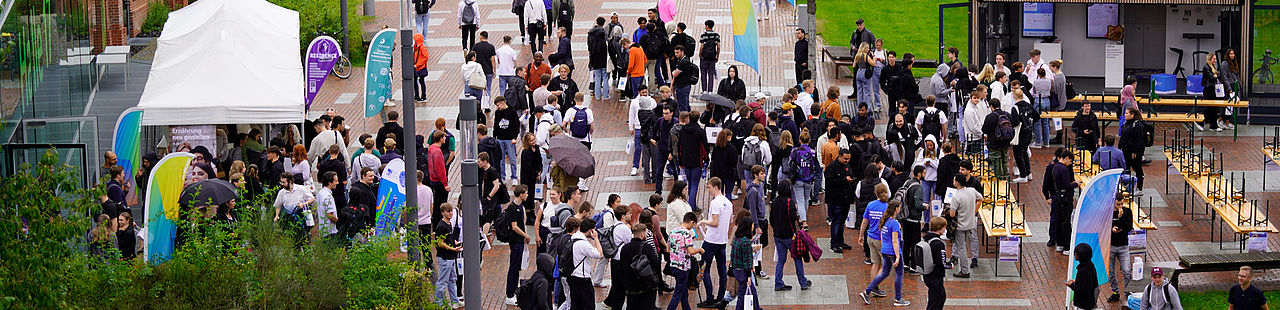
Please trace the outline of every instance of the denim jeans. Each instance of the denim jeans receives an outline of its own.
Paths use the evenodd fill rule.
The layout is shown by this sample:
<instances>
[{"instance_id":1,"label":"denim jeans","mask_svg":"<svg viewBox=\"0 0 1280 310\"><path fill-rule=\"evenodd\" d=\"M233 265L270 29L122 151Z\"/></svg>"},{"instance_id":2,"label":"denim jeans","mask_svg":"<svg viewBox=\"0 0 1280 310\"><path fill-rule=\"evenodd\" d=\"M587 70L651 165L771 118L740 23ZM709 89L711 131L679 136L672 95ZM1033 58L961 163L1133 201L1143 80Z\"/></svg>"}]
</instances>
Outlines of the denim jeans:
<instances>
[{"instance_id":1,"label":"denim jeans","mask_svg":"<svg viewBox=\"0 0 1280 310\"><path fill-rule=\"evenodd\" d=\"M491 97L491 91L493 86L493 82L495 75L493 74L485 74L486 79L485 88L483 91L484 96ZM488 101L481 101L482 109L490 109L492 104L491 99Z\"/></svg>"},{"instance_id":2,"label":"denim jeans","mask_svg":"<svg viewBox=\"0 0 1280 310\"><path fill-rule=\"evenodd\" d=\"M415 14L415 23L416 29L418 34L427 35L427 28L429 24L430 14Z\"/></svg>"},{"instance_id":3,"label":"denim jeans","mask_svg":"<svg viewBox=\"0 0 1280 310\"><path fill-rule=\"evenodd\" d=\"M691 308L688 299L688 287L689 271L672 268L672 274L676 281L675 289L672 293L670 302L666 309L669 310L675 310L678 304L683 310L690 310Z\"/></svg>"},{"instance_id":4,"label":"denim jeans","mask_svg":"<svg viewBox=\"0 0 1280 310\"><path fill-rule=\"evenodd\" d=\"M873 82L872 78L867 78L866 76L867 70L871 70L874 74L874 68L858 68L855 78L855 83L857 92L858 104L865 103L871 106L873 106L875 94L873 91Z\"/></svg>"},{"instance_id":5,"label":"denim jeans","mask_svg":"<svg viewBox=\"0 0 1280 310\"><path fill-rule=\"evenodd\" d=\"M930 219L934 216L942 216L939 214L931 214L932 206L932 202L935 198L934 190L936 189L937 181L929 181L925 180L921 182L922 198L923 202L929 206L924 213L925 218L930 218Z\"/></svg>"},{"instance_id":6,"label":"denim jeans","mask_svg":"<svg viewBox=\"0 0 1280 310\"><path fill-rule=\"evenodd\" d=\"M498 90L500 95L505 95L506 91L508 87L509 79L516 77L513 75L507 76L509 75L500 75L497 77L499 82L498 86ZM509 100L514 100L511 98L506 98Z\"/></svg>"},{"instance_id":7,"label":"denim jeans","mask_svg":"<svg viewBox=\"0 0 1280 310\"><path fill-rule=\"evenodd\" d=\"M641 163L643 138L642 140L642 129L633 129L632 154L632 164L633 168L639 168Z\"/></svg>"},{"instance_id":8,"label":"denim jeans","mask_svg":"<svg viewBox=\"0 0 1280 310\"><path fill-rule=\"evenodd\" d=\"M630 89L630 97L634 98L638 96L638 87L644 83L644 77L643 76L639 77L628 77L628 89Z\"/></svg>"},{"instance_id":9,"label":"denim jeans","mask_svg":"<svg viewBox=\"0 0 1280 310\"><path fill-rule=\"evenodd\" d=\"M726 258L726 244L704 243L702 248L706 251L702 254L704 267L703 276L703 286L706 290L708 299L723 299L725 291L725 285L727 281ZM710 282L711 278L711 268L714 266L710 263L714 260L719 262L715 265L718 269L719 283L719 290L713 295L713 291L716 287ZM676 287L677 291L682 288Z\"/></svg>"},{"instance_id":10,"label":"denim jeans","mask_svg":"<svg viewBox=\"0 0 1280 310\"><path fill-rule=\"evenodd\" d=\"M517 146L511 142L516 140L498 140L499 142L500 148L504 156L503 160L509 162L510 176L515 177L519 175L519 171L517 167L518 158L517 157ZM505 171L501 162L495 163L498 171L500 179L506 178L507 174L503 171Z\"/></svg>"},{"instance_id":11,"label":"denim jeans","mask_svg":"<svg viewBox=\"0 0 1280 310\"><path fill-rule=\"evenodd\" d=\"M1052 135L1051 125L1052 119L1048 118L1042 118L1033 125L1034 134L1035 136L1034 141L1042 146L1048 146L1050 139L1050 135ZM1037 98L1037 109L1042 113L1050 110L1049 104L1050 102L1048 98Z\"/></svg>"},{"instance_id":12,"label":"denim jeans","mask_svg":"<svg viewBox=\"0 0 1280 310\"><path fill-rule=\"evenodd\" d=\"M481 99L483 95L483 90L480 90L472 88L467 85L466 81L463 81L464 87L463 89L465 94L477 100Z\"/></svg>"},{"instance_id":13,"label":"denim jeans","mask_svg":"<svg viewBox=\"0 0 1280 310\"><path fill-rule=\"evenodd\" d=\"M690 111L691 109L689 102L691 87L690 85L683 86L674 88L674 93L677 105L681 111Z\"/></svg>"},{"instance_id":14,"label":"denim jeans","mask_svg":"<svg viewBox=\"0 0 1280 310\"><path fill-rule=\"evenodd\" d=\"M685 180L688 184L689 199L688 201L694 210L700 210L697 206L697 194L703 173L703 167L681 167L685 176Z\"/></svg>"},{"instance_id":15,"label":"denim jeans","mask_svg":"<svg viewBox=\"0 0 1280 310\"><path fill-rule=\"evenodd\" d=\"M796 181L792 188L793 194L799 218L802 221L807 221L807 211L809 207L809 199L810 195L813 191L813 184L801 181Z\"/></svg>"},{"instance_id":16,"label":"denim jeans","mask_svg":"<svg viewBox=\"0 0 1280 310\"><path fill-rule=\"evenodd\" d=\"M509 298L516 296L516 292L519 282L520 268L525 251L526 244L523 242L513 242L509 244L510 248L509 266L506 278L507 283L506 288L506 296Z\"/></svg>"},{"instance_id":17,"label":"denim jeans","mask_svg":"<svg viewBox=\"0 0 1280 310\"><path fill-rule=\"evenodd\" d=\"M793 245L793 239L774 238L777 258L775 266L775 289L786 286L782 279L783 271L786 261L790 258L789 254ZM796 274L800 285L803 286L811 282L805 277L803 261L799 259L793 259L795 266Z\"/></svg>"},{"instance_id":18,"label":"denim jeans","mask_svg":"<svg viewBox=\"0 0 1280 310\"><path fill-rule=\"evenodd\" d=\"M701 88L702 92L713 92L716 85L716 81L718 77L718 73L715 66L717 62L708 60L700 60L699 66L700 70Z\"/></svg>"},{"instance_id":19,"label":"denim jeans","mask_svg":"<svg viewBox=\"0 0 1280 310\"><path fill-rule=\"evenodd\" d=\"M845 226L844 224L848 217L849 205L847 204L827 204L827 209L828 217L831 221L830 230L830 241L833 248L844 244L844 234Z\"/></svg>"},{"instance_id":20,"label":"denim jeans","mask_svg":"<svg viewBox=\"0 0 1280 310\"><path fill-rule=\"evenodd\" d=\"M457 270L457 260L447 260L436 257L439 264L437 279L434 286L436 286L435 297L439 300L443 300L447 297L449 302L454 303L459 303L456 281L458 277Z\"/></svg>"},{"instance_id":21,"label":"denim jeans","mask_svg":"<svg viewBox=\"0 0 1280 310\"><path fill-rule=\"evenodd\" d=\"M869 292L889 276L892 271L895 275L894 288L895 286L895 299L902 299L902 284L905 262L902 262L894 266L894 261L896 260L896 256L892 254L887 254L879 253L881 256L882 268L880 272L868 285L864 292L870 293Z\"/></svg>"},{"instance_id":22,"label":"denim jeans","mask_svg":"<svg viewBox=\"0 0 1280 310\"><path fill-rule=\"evenodd\" d=\"M604 99L611 99L609 80L609 74L605 68L591 70L592 74L592 80L594 84L593 96L600 97Z\"/></svg>"},{"instance_id":23,"label":"denim jeans","mask_svg":"<svg viewBox=\"0 0 1280 310\"><path fill-rule=\"evenodd\" d=\"M874 105L873 105L875 111L879 111L882 109L881 94L880 78L881 72L884 67L883 65L876 65L873 70L874 71L871 80L870 78L871 88L871 94L873 99Z\"/></svg>"},{"instance_id":24,"label":"denim jeans","mask_svg":"<svg viewBox=\"0 0 1280 310\"><path fill-rule=\"evenodd\" d=\"M1131 279L1130 255L1128 245L1117 246L1113 244L1110 248L1111 267L1107 270L1108 274L1108 278L1112 292L1117 293L1122 293L1129 284ZM1117 274L1116 270L1118 266L1120 270L1120 275L1124 278L1119 280L1116 279ZM1118 281L1123 281L1123 286L1119 285Z\"/></svg>"},{"instance_id":25,"label":"denim jeans","mask_svg":"<svg viewBox=\"0 0 1280 310\"><path fill-rule=\"evenodd\" d=\"M737 305L736 309L741 310L745 310L745 302L748 290L751 290L753 298L753 308L748 310L759 309L758 291L757 293L754 288L755 285L749 281L752 275L750 270L742 269L734 269L733 272L734 277L737 282L737 291L736 295L737 299Z\"/></svg>"}]
</instances>

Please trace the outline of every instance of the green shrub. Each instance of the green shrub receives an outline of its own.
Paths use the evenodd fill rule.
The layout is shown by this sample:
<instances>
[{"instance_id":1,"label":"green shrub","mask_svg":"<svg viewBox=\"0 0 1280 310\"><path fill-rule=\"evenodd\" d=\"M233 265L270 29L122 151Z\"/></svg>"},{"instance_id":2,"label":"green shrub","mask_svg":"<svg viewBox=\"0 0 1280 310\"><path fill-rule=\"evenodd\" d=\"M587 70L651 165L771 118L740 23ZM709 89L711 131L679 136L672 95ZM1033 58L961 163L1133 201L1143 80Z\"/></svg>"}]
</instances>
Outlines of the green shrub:
<instances>
[{"instance_id":1,"label":"green shrub","mask_svg":"<svg viewBox=\"0 0 1280 310\"><path fill-rule=\"evenodd\" d=\"M143 22L141 30L142 33L154 33L158 35L165 23L171 10L163 1L153 1L149 6L146 17Z\"/></svg>"},{"instance_id":2,"label":"green shrub","mask_svg":"<svg viewBox=\"0 0 1280 310\"><path fill-rule=\"evenodd\" d=\"M322 32L333 36L340 44L342 43L341 6L340 0L267 0L271 3L299 12L299 20L300 49L305 50L310 42ZM363 45L364 40L363 36L362 25L367 18L360 13L362 1L356 0L348 0L348 46L344 46L347 52L346 56L354 63L363 63L366 49Z\"/></svg>"}]
</instances>

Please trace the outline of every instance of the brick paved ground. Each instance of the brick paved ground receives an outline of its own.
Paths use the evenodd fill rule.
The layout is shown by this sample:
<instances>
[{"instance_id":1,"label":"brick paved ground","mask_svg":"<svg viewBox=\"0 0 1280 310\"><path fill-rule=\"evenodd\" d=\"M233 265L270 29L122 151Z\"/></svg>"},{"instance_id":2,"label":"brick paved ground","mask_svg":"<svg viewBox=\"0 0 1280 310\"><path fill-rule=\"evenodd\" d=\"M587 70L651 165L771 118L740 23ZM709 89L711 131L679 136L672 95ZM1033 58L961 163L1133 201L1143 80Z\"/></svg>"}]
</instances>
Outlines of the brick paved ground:
<instances>
[{"instance_id":1,"label":"brick paved ground","mask_svg":"<svg viewBox=\"0 0 1280 310\"><path fill-rule=\"evenodd\" d=\"M1036 179L1018 189L1019 200L1026 203L1028 220L1036 237L1025 241L1022 254L1024 268L1020 277L993 277L990 268L995 255L984 252L973 281L948 281L949 296L956 308L978 308L995 305L1017 308L1059 308L1065 297L1065 287L1060 284L1065 277L1066 257L1044 248L1049 207L1038 197L1043 168L1051 157L1050 149L1037 149L1032 159ZM462 56L456 25L456 4L442 1L434 9L427 42L431 51L430 100L417 104L418 134L425 134L435 118L446 118L451 129L457 112L457 95L463 86L458 71ZM1173 261L1179 254L1216 252L1216 245L1207 243L1210 221L1201 216L1194 219L1179 212L1182 195L1159 194L1164 189L1163 165L1157 146L1147 151L1155 162L1146 168L1148 192L1157 194L1166 207L1157 207L1153 215L1160 225L1159 230L1150 233L1149 261ZM630 156L624 152L629 137L624 126L626 111L625 104L610 101L593 104L597 117L597 176L590 179L590 201L601 201L609 193L622 193L624 197L645 197L652 187L628 175ZM808 276L821 276L824 288L807 292L796 291L784 296L761 291L762 302L768 309L848 309L851 303L861 307L855 294L871 279L855 250L842 256L831 256L806 267ZM761 62L764 67L764 88L776 95L792 83L791 29L784 24L791 20L792 8L783 1L768 21L761 22ZM333 107L343 116L352 116L348 123L356 133L374 133L380 125L378 118L362 119L361 68L356 68L352 79L342 80L331 77L315 101L315 111ZM574 58L584 67L587 56L585 45L586 25L597 16L619 11L629 32L634 26L634 21L651 3L579 0L574 34ZM1256 128L1235 143L1228 137L1206 137L1206 145L1227 153L1227 171L1252 171L1248 177L1254 181L1261 166L1260 141ZM718 29L727 41L722 51L731 51L729 0L678 1L681 13L676 19L696 26L706 19L716 20ZM502 309L503 290L508 250L499 246L485 253L483 301L484 309ZM503 0L481 0L480 4L481 30L489 30L496 43L504 35L518 36L515 16L509 13L510 2ZM1225 289L1234 279L1228 272L1183 276L1184 290ZM367 32L398 23L397 2L377 2L378 18L363 25ZM918 277L908 277L904 284L904 295L913 302L912 308L922 308L925 301L925 289ZM823 222L823 207L813 207L810 212L811 233L817 238L828 238L828 228ZM818 67L822 87L836 83L848 91L851 80L833 78L828 68ZM1275 200L1275 193L1260 193L1257 185L1248 189L1250 199ZM745 69L744 76L751 92L756 92L756 75ZM572 75L584 90L589 78L584 69ZM522 64L532 60L525 45L520 45ZM451 167L453 189L460 189L456 167ZM889 308L889 299L874 300L875 308ZM732 57L725 55L719 68L721 75ZM1012 275L1011 265L1002 265L1001 274ZM1160 130L1177 130L1182 126L1160 125ZM1269 247L1280 248L1280 242L1272 240ZM830 294L842 286L846 294ZM1274 282L1275 274L1271 273L1264 282ZM606 292L598 289L597 300L601 300ZM774 265L766 259L766 271ZM521 275L528 276L533 270L525 270ZM1118 304L1107 304L1109 308L1119 308ZM1280 216L1278 209L1270 216ZM701 31L690 33L696 37Z\"/></svg>"}]
</instances>

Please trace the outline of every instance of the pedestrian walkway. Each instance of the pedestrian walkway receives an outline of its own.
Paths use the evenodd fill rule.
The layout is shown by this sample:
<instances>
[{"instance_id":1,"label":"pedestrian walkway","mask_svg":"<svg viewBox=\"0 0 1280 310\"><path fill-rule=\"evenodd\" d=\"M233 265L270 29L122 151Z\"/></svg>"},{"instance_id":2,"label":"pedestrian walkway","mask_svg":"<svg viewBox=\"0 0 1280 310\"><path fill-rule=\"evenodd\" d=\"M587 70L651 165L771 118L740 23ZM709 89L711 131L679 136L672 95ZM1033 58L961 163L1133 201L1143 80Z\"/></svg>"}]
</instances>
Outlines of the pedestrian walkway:
<instances>
[{"instance_id":1,"label":"pedestrian walkway","mask_svg":"<svg viewBox=\"0 0 1280 310\"><path fill-rule=\"evenodd\" d=\"M1061 282L1066 279L1067 257L1044 247L1050 209L1039 194L1043 168L1051 159L1052 149L1033 149L1034 181L1016 188L1018 200L1024 203L1029 228L1036 237L1023 239L1021 277L998 277L991 271L997 254L984 251L971 279L947 279L948 309L981 309L993 307L1048 309L1061 307L1067 291ZM428 100L414 105L419 135L431 131L435 118L444 118L452 131L458 112L458 96L464 86L459 73L462 57L454 3L439 1L433 10L426 42L431 53ZM630 174L631 155L626 153L626 143L632 138L626 129L627 103L613 101L589 102L595 111L597 175L587 180L591 190L585 200L602 207L608 194L618 193L624 202L645 204L653 186ZM770 285L761 286L761 304L768 309L849 309L851 305L862 306L854 297L871 279L858 249L840 254L827 252L820 261L805 265L807 275L816 285L808 291L773 292ZM1154 162L1148 166L1145 195L1154 195L1158 204L1152 216L1161 229L1149 235L1148 262L1176 261L1178 254L1222 253L1215 244L1208 243L1209 221L1193 219L1165 205L1180 204L1179 197L1155 191L1165 185L1159 175L1165 163L1161 157L1148 155ZM748 92L766 91L777 97L793 84L793 28L785 25L792 20L793 8L783 1L768 19L760 22L760 55L762 70L759 74L740 65ZM362 79L363 68L354 68L353 79L341 80L330 76L311 109L318 112L330 107L348 118L353 133L373 133L382 125L379 118L363 118ZM724 41L717 70L722 78L728 65L734 64L729 0L676 1L680 12L675 21L688 23L691 37L700 35L704 19L714 20ZM617 10L628 33L635 28L635 22L653 2L578 0L573 39L573 57L582 69L588 57L584 35L595 18ZM502 35L515 36L513 47L522 52L517 64L529 63L528 45L520 41L516 18L510 12L510 0L481 0L480 4L480 31L490 31L490 41L500 47ZM504 245L485 252L483 300L466 302L481 304L483 309L515 309L502 304L508 251ZM1261 141L1256 137L1242 136L1238 143L1227 137L1208 136L1205 144L1232 156L1224 168L1229 171L1256 171ZM1186 289L1226 289L1234 278L1227 274L1209 273L1184 276L1181 280ZM363 25L366 33L398 24L398 2L378 1L376 17ZM912 301L912 308L924 308L926 293L919 276L908 276L903 285L904 298ZM825 207L815 206L809 210L810 233L825 246L830 231L823 220ZM831 76L831 71L816 67L819 88L837 84L847 93L853 81ZM571 77L585 90L590 79L587 70L578 69ZM1250 185L1248 197L1256 199L1280 199L1275 193L1259 193L1257 187ZM461 187L457 168L450 170L454 198ZM871 308L890 308L891 299L876 298ZM1003 264L1000 275L1011 275L1012 264ZM772 259L765 257L764 270L773 271ZM597 301L601 301L609 289L597 289ZM701 194L699 206L705 206L709 195ZM658 304L665 306L669 295L661 295ZM1280 241L1270 240L1270 248L1280 248ZM1156 130L1180 128L1161 124ZM824 44L819 39L814 41L820 51ZM547 53L553 52L556 44L548 44ZM1136 281L1130 287L1139 287L1147 282ZM531 275L531 269L522 272L522 278ZM795 286L793 274L785 280ZM691 292L691 304L700 301ZM1158 148L1152 147L1148 154L1158 154ZM886 42L886 48L893 51L893 42ZM1111 309L1118 309L1119 304L1105 304ZM856 232L847 232L848 237L856 238ZM693 100L695 110L702 104ZM881 33L893 29L873 29ZM764 253L774 253L771 245ZM1280 209L1269 215L1280 216ZM391 71L399 73L398 64Z\"/></svg>"}]
</instances>

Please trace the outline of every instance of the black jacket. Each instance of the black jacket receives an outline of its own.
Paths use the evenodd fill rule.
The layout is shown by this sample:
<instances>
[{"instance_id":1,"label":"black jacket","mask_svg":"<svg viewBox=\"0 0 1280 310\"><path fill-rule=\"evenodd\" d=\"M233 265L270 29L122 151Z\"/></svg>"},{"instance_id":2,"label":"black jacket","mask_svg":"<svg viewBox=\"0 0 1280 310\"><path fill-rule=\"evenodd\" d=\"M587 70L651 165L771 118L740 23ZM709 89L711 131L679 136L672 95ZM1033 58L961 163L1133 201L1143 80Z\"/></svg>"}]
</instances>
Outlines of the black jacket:
<instances>
[{"instance_id":1,"label":"black jacket","mask_svg":"<svg viewBox=\"0 0 1280 310\"><path fill-rule=\"evenodd\" d=\"M494 111L494 126L492 130L492 136L497 139L502 140L518 140L520 133L520 125L521 127L520 117L517 110L509 106L507 109L498 109ZM506 122L504 126L504 121Z\"/></svg>"},{"instance_id":2,"label":"black jacket","mask_svg":"<svg viewBox=\"0 0 1280 310\"><path fill-rule=\"evenodd\" d=\"M931 240L941 236L931 231L930 232L926 232L922 239L930 242L931 253L934 269L925 272L924 277L944 278L946 269L943 263L943 259L946 242L941 240Z\"/></svg>"},{"instance_id":3,"label":"black jacket","mask_svg":"<svg viewBox=\"0 0 1280 310\"><path fill-rule=\"evenodd\" d=\"M1144 141L1145 137L1145 132L1146 122L1141 120L1127 120L1121 129L1121 137L1117 143L1117 147L1127 154L1142 154L1146 146Z\"/></svg>"},{"instance_id":4,"label":"black jacket","mask_svg":"<svg viewBox=\"0 0 1280 310\"><path fill-rule=\"evenodd\" d=\"M548 57L547 60L553 65L558 65L562 64L572 68L574 67L571 50L571 39L567 36L560 39L556 52Z\"/></svg>"},{"instance_id":5,"label":"black jacket","mask_svg":"<svg viewBox=\"0 0 1280 310\"><path fill-rule=\"evenodd\" d=\"M809 57L809 43L807 38L796 41L794 48L794 61L797 65L808 62Z\"/></svg>"},{"instance_id":6,"label":"black jacket","mask_svg":"<svg viewBox=\"0 0 1280 310\"><path fill-rule=\"evenodd\" d=\"M1077 188L1078 184L1074 183L1074 173L1070 167L1054 159L1046 168L1045 179L1042 185L1042 193L1046 199L1052 199L1062 197L1070 199L1071 190Z\"/></svg>"},{"instance_id":7,"label":"black jacket","mask_svg":"<svg viewBox=\"0 0 1280 310\"><path fill-rule=\"evenodd\" d=\"M589 55L589 69L604 69L608 63L608 44L607 39L608 35L604 27L594 26L587 33L587 44Z\"/></svg>"},{"instance_id":8,"label":"black jacket","mask_svg":"<svg viewBox=\"0 0 1280 310\"><path fill-rule=\"evenodd\" d=\"M477 154L482 153L489 153L489 163L497 165L503 161L504 155L498 140L490 136L487 136L479 141L478 145Z\"/></svg>"},{"instance_id":9,"label":"black jacket","mask_svg":"<svg viewBox=\"0 0 1280 310\"><path fill-rule=\"evenodd\" d=\"M554 272L555 266L555 259L553 255L546 253L542 253L537 256L536 263L537 269L529 279L528 284L533 293L533 300L529 301L532 305L531 309L538 310L550 310L554 309L552 302L552 289L551 276ZM521 299L521 303L526 302Z\"/></svg>"},{"instance_id":10,"label":"black jacket","mask_svg":"<svg viewBox=\"0 0 1280 310\"><path fill-rule=\"evenodd\" d=\"M680 166L688 168L699 167L703 167L704 157L707 153L706 134L705 130L701 126L694 122L690 122L687 124L683 125L678 137L679 148L675 151L679 153L677 159Z\"/></svg>"},{"instance_id":11,"label":"black jacket","mask_svg":"<svg viewBox=\"0 0 1280 310\"><path fill-rule=\"evenodd\" d=\"M828 189L826 193L824 202L831 204L847 204L851 202L851 193L852 185L846 177L853 177L848 165L837 160L832 162L825 168L824 175L825 188Z\"/></svg>"},{"instance_id":12,"label":"black jacket","mask_svg":"<svg viewBox=\"0 0 1280 310\"><path fill-rule=\"evenodd\" d=\"M654 248L647 245L644 239L632 238L629 242L619 248L620 266L623 266L625 271L619 270L620 274L625 274L627 278L623 281L618 281L613 285L622 285L616 289L622 289L622 292L646 292L655 290L658 287L651 285L644 286L640 285L633 285L636 283L643 283L644 280L640 279L638 273L632 272L630 268L632 263L638 255L644 255L648 260L653 271L657 275L662 275L660 265L662 261L658 256Z\"/></svg>"},{"instance_id":13,"label":"black jacket","mask_svg":"<svg viewBox=\"0 0 1280 310\"><path fill-rule=\"evenodd\" d=\"M352 182L352 187L349 195L350 205L361 206L367 210L367 217L366 226L373 226L376 219L377 193L377 183L371 184L366 184L362 182ZM437 214L432 218L440 218Z\"/></svg>"},{"instance_id":14,"label":"black jacket","mask_svg":"<svg viewBox=\"0 0 1280 310\"><path fill-rule=\"evenodd\" d=\"M710 169L710 176L714 177L718 177L725 182L737 182L741 175L741 170L738 169L738 163L740 156L740 148L734 147L732 143L727 143L725 147L721 147L717 146L713 147Z\"/></svg>"},{"instance_id":15,"label":"black jacket","mask_svg":"<svg viewBox=\"0 0 1280 310\"><path fill-rule=\"evenodd\" d=\"M283 166L283 160L278 158L277 160L273 162L269 160L264 156L260 165L262 168L259 179L262 180L264 188L270 188L280 186L279 182L280 176L285 170Z\"/></svg>"},{"instance_id":16,"label":"black jacket","mask_svg":"<svg viewBox=\"0 0 1280 310\"><path fill-rule=\"evenodd\" d=\"M542 157L537 149L525 149L521 151L520 160L520 178L521 184L535 184L542 171Z\"/></svg>"},{"instance_id":17,"label":"black jacket","mask_svg":"<svg viewBox=\"0 0 1280 310\"><path fill-rule=\"evenodd\" d=\"M1076 135L1079 142L1084 144L1088 150L1096 150L1097 141L1100 133L1097 117L1095 113L1083 114L1079 111L1073 120L1071 129ZM1090 129L1091 133L1087 134L1083 132Z\"/></svg>"},{"instance_id":18,"label":"black jacket","mask_svg":"<svg viewBox=\"0 0 1280 310\"><path fill-rule=\"evenodd\" d=\"M696 48L697 41L693 38L687 34L683 33L676 33L671 36L670 41L673 49L676 45L682 47L685 55L690 56L694 55Z\"/></svg>"},{"instance_id":19,"label":"black jacket","mask_svg":"<svg viewBox=\"0 0 1280 310\"><path fill-rule=\"evenodd\" d=\"M961 160L959 156L953 153L954 154L948 154L940 158L936 173L938 185L935 188L935 194L941 196L945 196L947 188L954 188L953 180L958 171Z\"/></svg>"},{"instance_id":20,"label":"black jacket","mask_svg":"<svg viewBox=\"0 0 1280 310\"><path fill-rule=\"evenodd\" d=\"M791 239L795 236L796 223L799 219L798 212L791 197L782 195L776 195L770 206L770 224L773 229L773 237L783 239Z\"/></svg>"},{"instance_id":21,"label":"black jacket","mask_svg":"<svg viewBox=\"0 0 1280 310\"><path fill-rule=\"evenodd\" d=\"M744 82L739 78L731 78L727 77L722 79L717 88L717 94L729 99L735 102L746 99L746 88Z\"/></svg>"},{"instance_id":22,"label":"black jacket","mask_svg":"<svg viewBox=\"0 0 1280 310\"><path fill-rule=\"evenodd\" d=\"M1012 128L1016 130L1020 124L1020 120L1016 114L1011 114L1005 111L999 110L994 110L986 116L982 125L982 133L987 135L990 148L1009 148L1011 141L998 141L994 138L994 134L1000 123L999 118L1000 115L1004 115L1008 117Z\"/></svg>"},{"instance_id":23,"label":"black jacket","mask_svg":"<svg viewBox=\"0 0 1280 310\"><path fill-rule=\"evenodd\" d=\"M375 146L381 153L386 153L384 146L385 139L387 138L389 133L393 133L397 136L395 138L397 149L402 149L404 144L403 127L396 122L386 122L378 131L374 141ZM359 142L363 144L363 141Z\"/></svg>"},{"instance_id":24,"label":"black jacket","mask_svg":"<svg viewBox=\"0 0 1280 310\"><path fill-rule=\"evenodd\" d=\"M1096 308L1096 303L1098 283L1096 268L1091 259L1092 254L1092 250L1087 251L1077 251L1075 254L1079 262L1077 266L1075 282L1070 287L1074 292L1072 301L1072 305L1084 309L1092 309ZM1075 247L1077 249L1083 248L1088 250L1090 246L1086 245Z\"/></svg>"}]
</instances>

